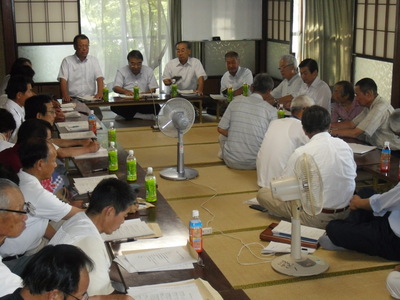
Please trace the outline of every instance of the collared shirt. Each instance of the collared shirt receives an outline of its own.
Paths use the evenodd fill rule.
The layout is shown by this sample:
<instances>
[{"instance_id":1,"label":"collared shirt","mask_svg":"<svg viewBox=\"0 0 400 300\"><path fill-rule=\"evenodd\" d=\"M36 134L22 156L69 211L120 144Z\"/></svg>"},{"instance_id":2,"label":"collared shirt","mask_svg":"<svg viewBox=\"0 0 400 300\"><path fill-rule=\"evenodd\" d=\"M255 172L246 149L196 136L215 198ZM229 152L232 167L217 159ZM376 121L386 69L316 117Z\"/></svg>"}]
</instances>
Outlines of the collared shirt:
<instances>
[{"instance_id":1,"label":"collared shirt","mask_svg":"<svg viewBox=\"0 0 400 300\"><path fill-rule=\"evenodd\" d=\"M22 279L17 275L11 272L11 270L2 262L2 258L0 255L0 283L1 281L0 288L0 297L13 293L16 289L22 287Z\"/></svg>"},{"instance_id":2,"label":"collared shirt","mask_svg":"<svg viewBox=\"0 0 400 300\"><path fill-rule=\"evenodd\" d=\"M330 114L331 110L331 99L332 93L330 87L323 81L318 77L316 77L312 84L309 87L307 84L303 82L301 87L297 95L296 96L302 95L306 95L313 99L315 102L315 104L323 107L327 109Z\"/></svg>"},{"instance_id":3,"label":"collared shirt","mask_svg":"<svg viewBox=\"0 0 400 300\"><path fill-rule=\"evenodd\" d=\"M162 78L165 79L170 79L175 76L179 76L183 77L179 80L177 82L178 89L183 90L193 90L197 89L197 83L199 77L203 76L206 81L207 77L206 73L200 61L195 58L189 57L188 61L183 65L180 63L178 58L174 58L167 63L164 70Z\"/></svg>"},{"instance_id":4,"label":"collared shirt","mask_svg":"<svg viewBox=\"0 0 400 300\"><path fill-rule=\"evenodd\" d=\"M154 72L150 67L142 65L140 73L136 75L132 72L129 66L125 66L117 70L116 76L114 82L114 87L118 86L128 90L132 91L137 81L139 88L140 93L151 91L149 90L158 88L158 85L154 76Z\"/></svg>"},{"instance_id":5,"label":"collared shirt","mask_svg":"<svg viewBox=\"0 0 400 300\"><path fill-rule=\"evenodd\" d=\"M307 144L296 149L289 159L286 167L283 172L283 177L295 176L294 169L297 159L304 153L311 155L317 165L322 178L323 188L323 208L330 209L338 209L345 208L348 204L354 193L355 189L356 165L352 151L348 144L341 139L332 137L328 132L322 132L313 136Z\"/></svg>"},{"instance_id":6,"label":"collared shirt","mask_svg":"<svg viewBox=\"0 0 400 300\"><path fill-rule=\"evenodd\" d=\"M385 140L390 142L390 148L393 150L400 150L400 138L392 132L389 126L389 118L390 114L394 111L394 109L389 102L385 101L382 97L378 95L374 100L369 108L365 107L361 113L351 121L356 124L356 127L364 131L363 137L365 141L371 144L380 148L383 148Z\"/></svg>"},{"instance_id":7,"label":"collared shirt","mask_svg":"<svg viewBox=\"0 0 400 300\"><path fill-rule=\"evenodd\" d=\"M25 120L25 112L24 107L19 106L16 102L10 99L8 99L6 103L4 108L8 110L13 116L16 123L16 128L13 133L10 139L10 142L15 143L17 139L17 134L18 130L21 125Z\"/></svg>"},{"instance_id":8,"label":"collared shirt","mask_svg":"<svg viewBox=\"0 0 400 300\"><path fill-rule=\"evenodd\" d=\"M112 293L114 289L111 284L111 281L109 275L109 270L111 263L103 240L98 230L92 221L84 212L81 212L76 214L64 223L58 230L54 236L50 241L49 244L53 245L62 244L68 244L77 246L87 254L94 263L95 267L89 274L90 280L88 291L89 296L100 295L107 295Z\"/></svg>"},{"instance_id":9,"label":"collared shirt","mask_svg":"<svg viewBox=\"0 0 400 300\"><path fill-rule=\"evenodd\" d=\"M278 99L288 95L295 97L296 95L299 91L302 86L303 82L299 74L297 72L290 80L284 79L276 88L272 90L271 95L276 99Z\"/></svg>"},{"instance_id":10,"label":"collared shirt","mask_svg":"<svg viewBox=\"0 0 400 300\"><path fill-rule=\"evenodd\" d=\"M338 122L339 118L342 121L349 121L353 120L356 116L362 112L364 108L354 99L350 105L348 110L338 103L332 103L331 122Z\"/></svg>"},{"instance_id":11,"label":"collared shirt","mask_svg":"<svg viewBox=\"0 0 400 300\"><path fill-rule=\"evenodd\" d=\"M95 95L97 92L97 84L96 80L99 78L103 78L103 74L98 61L97 58L90 55L89 54L83 62L75 55L71 55L63 59L59 72L57 79L59 82L61 78L66 79L68 90L69 96L73 97Z\"/></svg>"},{"instance_id":12,"label":"collared shirt","mask_svg":"<svg viewBox=\"0 0 400 300\"><path fill-rule=\"evenodd\" d=\"M26 202L30 202L35 208L35 217L28 214L28 218L26 221L26 228L18 237L12 238L7 238L4 243L0 248L0 254L4 257L22 254L37 247L40 243L50 220L57 222L66 216L70 211L72 207L68 204L63 202L50 192L44 189L36 177L21 170L18 174L21 183L19 186Z\"/></svg>"},{"instance_id":13,"label":"collared shirt","mask_svg":"<svg viewBox=\"0 0 400 300\"><path fill-rule=\"evenodd\" d=\"M387 212L391 212L388 219L390 227L397 236L400 237L400 182L396 186L387 192L382 194L375 194L369 198L371 207L373 211L375 216L384 216Z\"/></svg>"},{"instance_id":14,"label":"collared shirt","mask_svg":"<svg viewBox=\"0 0 400 300\"><path fill-rule=\"evenodd\" d=\"M307 143L309 139L305 134L300 120L292 117L293 118L288 118L278 119L271 122L265 135L257 156L256 166L257 164L257 173L258 185L261 187L265 187L270 188L270 181L275 178L278 178L282 173L290 156L294 151L297 148Z\"/></svg>"},{"instance_id":15,"label":"collared shirt","mask_svg":"<svg viewBox=\"0 0 400 300\"><path fill-rule=\"evenodd\" d=\"M267 102L263 100L261 95L256 92L247 97L238 96L230 103L219 123L218 127L229 131L229 133L223 149L223 157L225 162L229 167L241 169L256 169L256 158L266 132L271 121L277 118L277 110Z\"/></svg>"},{"instance_id":16,"label":"collared shirt","mask_svg":"<svg viewBox=\"0 0 400 300\"><path fill-rule=\"evenodd\" d=\"M221 79L221 86L220 91L221 93L230 87L232 87L234 91L242 87L244 83L246 83L250 86L253 82L253 76L251 71L247 68L241 67L239 66L235 76L232 76L229 72L229 71L225 72Z\"/></svg>"},{"instance_id":17,"label":"collared shirt","mask_svg":"<svg viewBox=\"0 0 400 300\"><path fill-rule=\"evenodd\" d=\"M10 148L14 146L14 144L7 141L7 138L3 135L5 134L0 133L0 152L8 148Z\"/></svg>"}]
</instances>

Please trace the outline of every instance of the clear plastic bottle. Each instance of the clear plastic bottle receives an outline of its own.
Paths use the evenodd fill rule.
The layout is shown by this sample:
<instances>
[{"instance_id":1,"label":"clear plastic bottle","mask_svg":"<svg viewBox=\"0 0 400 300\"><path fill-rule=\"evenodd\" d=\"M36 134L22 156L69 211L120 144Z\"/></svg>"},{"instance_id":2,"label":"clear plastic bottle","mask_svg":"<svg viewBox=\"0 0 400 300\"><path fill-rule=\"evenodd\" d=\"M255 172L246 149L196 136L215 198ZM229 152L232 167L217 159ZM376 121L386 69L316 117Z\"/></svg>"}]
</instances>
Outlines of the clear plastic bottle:
<instances>
[{"instance_id":1,"label":"clear plastic bottle","mask_svg":"<svg viewBox=\"0 0 400 300\"><path fill-rule=\"evenodd\" d=\"M110 122L110 125L108 131L108 142L111 143L109 142L114 142L114 145L118 144L116 142L116 129L114 127L114 122Z\"/></svg>"},{"instance_id":2,"label":"clear plastic bottle","mask_svg":"<svg viewBox=\"0 0 400 300\"><path fill-rule=\"evenodd\" d=\"M94 114L94 112L95 111L91 110L89 115L88 118L88 122L89 130L93 132L96 136L97 132L96 123L96 118Z\"/></svg>"},{"instance_id":3,"label":"clear plastic bottle","mask_svg":"<svg viewBox=\"0 0 400 300\"><path fill-rule=\"evenodd\" d=\"M134 86L133 90L134 96L134 100L139 100L140 96L138 83L136 80Z\"/></svg>"},{"instance_id":4,"label":"clear plastic bottle","mask_svg":"<svg viewBox=\"0 0 400 300\"><path fill-rule=\"evenodd\" d=\"M280 104L277 112L278 119L285 118L285 112L283 106L283 104Z\"/></svg>"},{"instance_id":5,"label":"clear plastic bottle","mask_svg":"<svg viewBox=\"0 0 400 300\"><path fill-rule=\"evenodd\" d=\"M171 95L170 93L171 98L174 98L178 96L178 91L176 81L175 79L172 79L171 90Z\"/></svg>"},{"instance_id":6,"label":"clear plastic bottle","mask_svg":"<svg viewBox=\"0 0 400 300\"><path fill-rule=\"evenodd\" d=\"M249 88L247 83L244 83L242 89L242 95L247 97L249 94Z\"/></svg>"},{"instance_id":7,"label":"clear plastic bottle","mask_svg":"<svg viewBox=\"0 0 400 300\"><path fill-rule=\"evenodd\" d=\"M118 151L115 146L115 144L114 142L110 142L110 145L108 150L109 166L109 171L117 171L118 169Z\"/></svg>"},{"instance_id":8,"label":"clear plastic bottle","mask_svg":"<svg viewBox=\"0 0 400 300\"><path fill-rule=\"evenodd\" d=\"M137 161L135 155L134 157L134 152L133 150L129 150L126 162L127 176L127 181L136 181L137 179Z\"/></svg>"},{"instance_id":9,"label":"clear plastic bottle","mask_svg":"<svg viewBox=\"0 0 400 300\"><path fill-rule=\"evenodd\" d=\"M388 141L384 141L384 146L381 152L380 163L380 171L383 172L388 172L390 169L390 165L391 153L390 144Z\"/></svg>"},{"instance_id":10,"label":"clear plastic bottle","mask_svg":"<svg viewBox=\"0 0 400 300\"><path fill-rule=\"evenodd\" d=\"M150 202L154 202L157 201L157 193L156 178L153 173L153 168L148 166L147 171L145 178L146 196L146 201Z\"/></svg>"},{"instance_id":11,"label":"clear plastic bottle","mask_svg":"<svg viewBox=\"0 0 400 300\"><path fill-rule=\"evenodd\" d=\"M193 210L192 213L192 218L189 223L189 240L191 245L194 249L198 253L202 252L203 248L202 229L202 222L199 218L199 211L197 210Z\"/></svg>"},{"instance_id":12,"label":"clear plastic bottle","mask_svg":"<svg viewBox=\"0 0 400 300\"><path fill-rule=\"evenodd\" d=\"M229 87L227 91L227 101L230 102L233 100L233 88L231 87Z\"/></svg>"}]
</instances>

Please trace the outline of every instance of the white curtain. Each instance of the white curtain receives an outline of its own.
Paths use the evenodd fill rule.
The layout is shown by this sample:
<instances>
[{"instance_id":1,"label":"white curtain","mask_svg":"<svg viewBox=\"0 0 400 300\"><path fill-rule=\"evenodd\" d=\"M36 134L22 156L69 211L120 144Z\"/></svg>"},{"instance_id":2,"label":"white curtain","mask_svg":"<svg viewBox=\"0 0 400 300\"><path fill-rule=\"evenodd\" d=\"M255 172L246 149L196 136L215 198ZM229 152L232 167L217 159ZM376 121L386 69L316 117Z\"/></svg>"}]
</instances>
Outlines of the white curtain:
<instances>
[{"instance_id":1,"label":"white curtain","mask_svg":"<svg viewBox=\"0 0 400 300\"><path fill-rule=\"evenodd\" d=\"M90 40L90 54L98 58L105 76L105 84L111 89L115 76L117 70L127 64L126 56L132 50L140 50L144 57L143 64L147 65L155 70L156 77L159 77L160 72L158 67L162 64L162 60L167 49L169 41L168 18L168 10L169 0L81 0L80 3L82 33L87 35Z\"/></svg>"}]
</instances>

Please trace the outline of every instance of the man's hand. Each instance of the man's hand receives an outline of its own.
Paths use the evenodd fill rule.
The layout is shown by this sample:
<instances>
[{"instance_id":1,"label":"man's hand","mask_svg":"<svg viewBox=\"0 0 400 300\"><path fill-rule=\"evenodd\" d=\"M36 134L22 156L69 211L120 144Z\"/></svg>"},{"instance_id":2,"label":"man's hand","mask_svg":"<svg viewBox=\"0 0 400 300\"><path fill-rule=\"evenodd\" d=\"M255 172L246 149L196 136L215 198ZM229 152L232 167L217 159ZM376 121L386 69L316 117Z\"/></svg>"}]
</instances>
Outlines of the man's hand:
<instances>
[{"instance_id":1,"label":"man's hand","mask_svg":"<svg viewBox=\"0 0 400 300\"><path fill-rule=\"evenodd\" d=\"M163 79L164 84L167 86L171 85L172 84L172 80L170 79Z\"/></svg>"},{"instance_id":2,"label":"man's hand","mask_svg":"<svg viewBox=\"0 0 400 300\"><path fill-rule=\"evenodd\" d=\"M97 141L93 141L91 142L90 142L88 146L86 147L88 147L90 152L93 153L98 151L100 147L100 145Z\"/></svg>"},{"instance_id":3,"label":"man's hand","mask_svg":"<svg viewBox=\"0 0 400 300\"><path fill-rule=\"evenodd\" d=\"M71 98L72 99L69 95L65 95L67 96L62 97L63 103L67 103L71 102Z\"/></svg>"},{"instance_id":4,"label":"man's hand","mask_svg":"<svg viewBox=\"0 0 400 300\"><path fill-rule=\"evenodd\" d=\"M349 206L351 210L363 209L366 210L372 210L371 206L370 205L369 199L363 199L359 196L358 195L354 195L350 202Z\"/></svg>"}]
</instances>

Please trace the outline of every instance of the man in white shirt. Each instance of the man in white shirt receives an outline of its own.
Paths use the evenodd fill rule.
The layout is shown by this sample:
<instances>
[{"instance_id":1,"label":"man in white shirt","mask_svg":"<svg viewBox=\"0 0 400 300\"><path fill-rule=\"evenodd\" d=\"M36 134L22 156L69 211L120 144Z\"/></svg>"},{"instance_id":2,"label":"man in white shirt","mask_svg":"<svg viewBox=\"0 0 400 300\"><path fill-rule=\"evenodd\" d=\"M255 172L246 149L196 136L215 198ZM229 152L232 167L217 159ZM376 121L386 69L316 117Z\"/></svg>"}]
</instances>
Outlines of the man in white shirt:
<instances>
[{"instance_id":1,"label":"man in white shirt","mask_svg":"<svg viewBox=\"0 0 400 300\"><path fill-rule=\"evenodd\" d=\"M61 94L64 102L71 102L71 97L92 96L97 99L101 99L103 96L104 78L97 58L89 55L89 38L85 35L81 34L74 37L73 43L75 51L75 54L64 58L61 65L57 79L60 83Z\"/></svg>"},{"instance_id":2,"label":"man in white shirt","mask_svg":"<svg viewBox=\"0 0 400 300\"><path fill-rule=\"evenodd\" d=\"M149 67L142 64L143 60L143 56L141 52L137 50L131 50L127 56L128 65L118 69L115 77L113 89L114 92L127 96L134 96L133 90L135 86L138 86L140 94L149 93L154 93L158 87L157 81L156 81L153 70ZM128 120L135 118L148 119L154 119L155 115L157 115L160 109L159 103L154 105L143 105L121 106L111 106L112 111Z\"/></svg>"},{"instance_id":3,"label":"man in white shirt","mask_svg":"<svg viewBox=\"0 0 400 300\"><path fill-rule=\"evenodd\" d=\"M330 125L330 116L328 111L324 108L318 105L314 105L305 109L302 118L302 124L304 131L311 140L306 144L296 149L290 157L281 177L283 178L295 176L294 169L297 160L305 153L312 156L319 170L322 179L323 187L323 209L321 213L315 216L311 216L303 211L300 212L300 220L303 225L324 229L329 221L336 219L342 219L348 216L349 213L348 206L355 190L356 164L354 160L353 153L348 144L341 139L332 137L328 132ZM257 198L260 204L264 207L272 214L277 215L289 220L292 216L292 209L291 202L285 202L273 197L270 188L261 188L258 193Z\"/></svg>"},{"instance_id":4,"label":"man in white shirt","mask_svg":"<svg viewBox=\"0 0 400 300\"><path fill-rule=\"evenodd\" d=\"M282 76L283 80L277 87L272 90L271 95L267 100L270 104L277 107L281 104L288 109L290 108L290 104L293 99L299 91L303 83L302 79L298 73L297 60L293 55L284 55L280 58L279 65L279 70Z\"/></svg>"},{"instance_id":5,"label":"man in white shirt","mask_svg":"<svg viewBox=\"0 0 400 300\"><path fill-rule=\"evenodd\" d=\"M249 97L241 96L235 97L226 110L218 125L217 129L220 134L219 138L221 150L219 155L224 161L227 166L234 169L256 169L256 158L265 134L271 121L277 118L277 110L265 101L273 87L273 80L267 73L261 73L255 77L253 85L253 92Z\"/></svg>"},{"instance_id":6,"label":"man in white shirt","mask_svg":"<svg viewBox=\"0 0 400 300\"><path fill-rule=\"evenodd\" d=\"M196 58L190 57L191 51L191 46L190 42L186 41L181 41L175 44L177 58L170 60L165 66L162 78L165 85L169 87L172 83L172 80L175 79L179 90L191 90L199 95L203 95L204 82L207 78L206 73L200 61Z\"/></svg>"},{"instance_id":7,"label":"man in white shirt","mask_svg":"<svg viewBox=\"0 0 400 300\"><path fill-rule=\"evenodd\" d=\"M86 212L79 213L63 224L51 240L49 244L69 244L74 245L82 249L92 260L95 266L93 270L89 273L90 281L88 292L89 296L100 295L107 295L115 292L109 276L109 270L111 262L103 240L101 234L103 233L110 234L119 228L130 210L130 206L135 204L135 195L132 189L127 183L111 177L100 182L92 192L91 200L88 208ZM121 295L111 295L116 297Z\"/></svg>"},{"instance_id":8,"label":"man in white shirt","mask_svg":"<svg viewBox=\"0 0 400 300\"><path fill-rule=\"evenodd\" d=\"M330 114L331 110L331 103L332 93L330 88L327 83L321 80L318 76L318 66L317 62L313 59L307 58L300 63L299 67L301 76L303 83L297 95L306 95L313 99L317 105L324 107Z\"/></svg>"},{"instance_id":9,"label":"man in white shirt","mask_svg":"<svg viewBox=\"0 0 400 300\"><path fill-rule=\"evenodd\" d=\"M305 108L315 104L311 98L305 95L294 98L291 102L291 117L279 119L272 121L265 135L258 154L256 163L258 184L261 187L269 188L271 180L280 176L282 173L290 156L294 151L297 148L307 143L309 139L304 132L301 122L302 116Z\"/></svg>"},{"instance_id":10,"label":"man in white shirt","mask_svg":"<svg viewBox=\"0 0 400 300\"><path fill-rule=\"evenodd\" d=\"M6 89L6 93L8 97L7 101L5 104L4 108L8 110L13 116L16 123L16 129L13 133L10 139L10 142L15 143L16 141L18 129L25 120L25 115L24 106L26 99L34 95L32 84L33 84L32 80L28 78L21 75L17 75L10 78Z\"/></svg>"},{"instance_id":11,"label":"man in white shirt","mask_svg":"<svg viewBox=\"0 0 400 300\"><path fill-rule=\"evenodd\" d=\"M20 190L16 184L7 179L0 178L0 245L2 245L7 238L12 238L20 235L26 226L27 212L25 209L25 205L24 198ZM2 261L2 257L0 254L0 297L11 293L16 289L22 286L22 281L20 277L10 271L10 270Z\"/></svg>"},{"instance_id":12,"label":"man in white shirt","mask_svg":"<svg viewBox=\"0 0 400 300\"><path fill-rule=\"evenodd\" d=\"M34 216L29 215L26 224L26 228L24 232L17 237L7 239L0 248L0 254L5 262L15 274L21 273L30 256L42 248L54 234L55 230L49 223L50 220L57 222L63 219L68 219L78 212L82 210L63 202L41 185L40 181L51 178L53 172L56 165L56 151L53 145L45 139L31 139L26 142L21 144L19 150L20 159L23 167L18 174L20 181L20 188L24 196L26 202L29 202L34 208Z\"/></svg>"}]
</instances>

